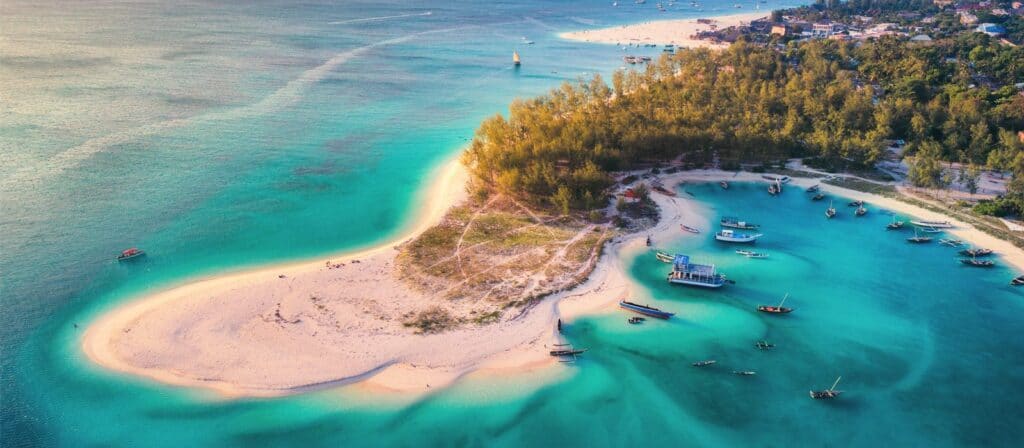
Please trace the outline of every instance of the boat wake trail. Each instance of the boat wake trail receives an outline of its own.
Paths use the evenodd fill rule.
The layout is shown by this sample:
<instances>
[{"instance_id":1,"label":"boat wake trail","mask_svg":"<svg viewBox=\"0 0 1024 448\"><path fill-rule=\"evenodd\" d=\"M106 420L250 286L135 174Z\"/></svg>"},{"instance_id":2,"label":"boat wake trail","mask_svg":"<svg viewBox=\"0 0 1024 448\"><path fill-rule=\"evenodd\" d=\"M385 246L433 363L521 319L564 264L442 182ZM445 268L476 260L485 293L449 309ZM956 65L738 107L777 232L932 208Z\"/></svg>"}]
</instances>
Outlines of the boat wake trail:
<instances>
[{"instance_id":1,"label":"boat wake trail","mask_svg":"<svg viewBox=\"0 0 1024 448\"><path fill-rule=\"evenodd\" d=\"M330 25L338 25L358 23L371 22L393 19L410 17L425 16L429 16L433 14L431 10L423 13L414 13L397 15L373 17L356 19L337 21L329 22Z\"/></svg>"},{"instance_id":2,"label":"boat wake trail","mask_svg":"<svg viewBox=\"0 0 1024 448\"><path fill-rule=\"evenodd\" d=\"M423 35L449 32L479 26L479 25L464 26L424 31L381 41L339 53L319 65L308 70L258 102L232 109L149 124L91 139L77 146L68 149L38 164L23 167L0 183L0 190L5 198L16 199L12 191L17 188L32 188L44 179L58 175L99 153L109 148L173 129L198 124L225 121L234 121L269 114L289 106L301 100L310 87L322 80L338 67L375 48L401 43Z\"/></svg>"},{"instance_id":3,"label":"boat wake trail","mask_svg":"<svg viewBox=\"0 0 1024 448\"><path fill-rule=\"evenodd\" d=\"M552 31L561 31L558 28L547 24L533 17L526 16L528 17L523 17L525 21L533 24L545 29Z\"/></svg>"}]
</instances>

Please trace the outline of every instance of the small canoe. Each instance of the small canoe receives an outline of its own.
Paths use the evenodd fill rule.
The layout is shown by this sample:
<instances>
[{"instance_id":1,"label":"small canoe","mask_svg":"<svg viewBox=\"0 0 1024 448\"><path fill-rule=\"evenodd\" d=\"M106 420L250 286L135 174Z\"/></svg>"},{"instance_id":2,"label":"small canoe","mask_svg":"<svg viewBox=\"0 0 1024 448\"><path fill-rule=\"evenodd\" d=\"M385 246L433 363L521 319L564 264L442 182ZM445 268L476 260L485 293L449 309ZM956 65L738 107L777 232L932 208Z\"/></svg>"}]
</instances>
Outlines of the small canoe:
<instances>
[{"instance_id":1,"label":"small canoe","mask_svg":"<svg viewBox=\"0 0 1024 448\"><path fill-rule=\"evenodd\" d=\"M682 230L692 233L697 234L701 233L699 229L684 225L681 224L680 226Z\"/></svg>"}]
</instances>

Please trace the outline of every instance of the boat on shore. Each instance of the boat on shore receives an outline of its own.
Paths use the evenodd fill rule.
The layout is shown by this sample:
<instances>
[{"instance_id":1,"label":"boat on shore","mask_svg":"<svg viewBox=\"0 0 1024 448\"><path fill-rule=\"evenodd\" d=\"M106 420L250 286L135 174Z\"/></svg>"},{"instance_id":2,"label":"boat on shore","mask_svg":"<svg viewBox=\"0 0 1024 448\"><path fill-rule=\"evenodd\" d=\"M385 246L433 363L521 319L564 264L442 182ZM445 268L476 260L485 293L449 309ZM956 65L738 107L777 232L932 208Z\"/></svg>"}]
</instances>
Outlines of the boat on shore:
<instances>
[{"instance_id":1,"label":"boat on shore","mask_svg":"<svg viewBox=\"0 0 1024 448\"><path fill-rule=\"evenodd\" d=\"M964 244L965 242L961 240L955 239L940 239L939 242L940 244L951 247L958 247Z\"/></svg>"},{"instance_id":2,"label":"boat on shore","mask_svg":"<svg viewBox=\"0 0 1024 448\"><path fill-rule=\"evenodd\" d=\"M699 367L703 367L712 365L718 362L715 360L703 360L696 362L692 363L692 366Z\"/></svg>"},{"instance_id":3,"label":"boat on shore","mask_svg":"<svg viewBox=\"0 0 1024 448\"><path fill-rule=\"evenodd\" d=\"M911 224L921 227L925 228L942 229L948 229L955 227L948 221L938 221L916 220L910 220Z\"/></svg>"},{"instance_id":4,"label":"boat on shore","mask_svg":"<svg viewBox=\"0 0 1024 448\"><path fill-rule=\"evenodd\" d=\"M942 233L944 230L940 228L926 227L920 227L920 230L927 233Z\"/></svg>"},{"instance_id":5,"label":"boat on shore","mask_svg":"<svg viewBox=\"0 0 1024 448\"><path fill-rule=\"evenodd\" d=\"M962 255L973 257L982 257L992 255L993 251L990 249L979 248L975 249L974 247L969 249L965 249L958 252Z\"/></svg>"},{"instance_id":6,"label":"boat on shore","mask_svg":"<svg viewBox=\"0 0 1024 448\"><path fill-rule=\"evenodd\" d=\"M818 192L820 189L820 185L816 184L807 188L805 191L809 193Z\"/></svg>"},{"instance_id":7,"label":"boat on shore","mask_svg":"<svg viewBox=\"0 0 1024 448\"><path fill-rule=\"evenodd\" d=\"M837 213L836 209L835 209L832 201L830 201L830 205L829 206L826 210L825 215L827 219L831 219L835 217Z\"/></svg>"},{"instance_id":8,"label":"boat on shore","mask_svg":"<svg viewBox=\"0 0 1024 448\"><path fill-rule=\"evenodd\" d=\"M723 229L715 234L715 239L718 241L733 243L753 243L764 234L756 234L738 233L729 229Z\"/></svg>"},{"instance_id":9,"label":"boat on shore","mask_svg":"<svg viewBox=\"0 0 1024 448\"><path fill-rule=\"evenodd\" d=\"M715 265L709 265L690 263L689 256L677 254L674 258L673 263L673 270L668 274L667 281L670 283L709 288L721 288L726 282L725 276L717 272Z\"/></svg>"},{"instance_id":10,"label":"boat on shore","mask_svg":"<svg viewBox=\"0 0 1024 448\"><path fill-rule=\"evenodd\" d=\"M587 351L589 349L575 349L571 348L565 349L559 349L551 350L550 355L554 357L565 357L570 356L574 357Z\"/></svg>"},{"instance_id":11,"label":"boat on shore","mask_svg":"<svg viewBox=\"0 0 1024 448\"><path fill-rule=\"evenodd\" d=\"M720 226L727 228L731 228L745 230L757 230L760 226L756 224L744 221L742 221L735 217L723 217L720 221Z\"/></svg>"},{"instance_id":12,"label":"boat on shore","mask_svg":"<svg viewBox=\"0 0 1024 448\"><path fill-rule=\"evenodd\" d=\"M996 264L990 260L979 260L975 258L965 258L959 260L963 264L974 267L983 267L985 268L992 267Z\"/></svg>"},{"instance_id":13,"label":"boat on shore","mask_svg":"<svg viewBox=\"0 0 1024 448\"><path fill-rule=\"evenodd\" d=\"M619 306L624 309L660 319L670 319L675 313L663 311L657 308L646 305L642 305L624 300L619 302Z\"/></svg>"},{"instance_id":14,"label":"boat on shore","mask_svg":"<svg viewBox=\"0 0 1024 448\"><path fill-rule=\"evenodd\" d=\"M782 306L788 297L787 293L777 306L763 305L759 305L756 309L760 312L774 314L787 314L792 312L794 309Z\"/></svg>"},{"instance_id":15,"label":"boat on shore","mask_svg":"<svg viewBox=\"0 0 1024 448\"><path fill-rule=\"evenodd\" d=\"M128 249L123 250L120 255L116 256L118 261L125 261L129 260L145 255L145 252L137 248L133 247Z\"/></svg>"},{"instance_id":16,"label":"boat on shore","mask_svg":"<svg viewBox=\"0 0 1024 448\"><path fill-rule=\"evenodd\" d=\"M762 178L771 182L783 183L787 183L791 181L791 178L788 176L780 176L766 175L762 175Z\"/></svg>"},{"instance_id":17,"label":"boat on shore","mask_svg":"<svg viewBox=\"0 0 1024 448\"><path fill-rule=\"evenodd\" d=\"M674 262L675 257L674 256L662 251L656 251L655 255L657 260L670 264Z\"/></svg>"},{"instance_id":18,"label":"boat on shore","mask_svg":"<svg viewBox=\"0 0 1024 448\"><path fill-rule=\"evenodd\" d=\"M701 233L700 232L700 230L686 225L680 225L680 226L682 230L692 233L697 234Z\"/></svg>"},{"instance_id":19,"label":"boat on shore","mask_svg":"<svg viewBox=\"0 0 1024 448\"><path fill-rule=\"evenodd\" d=\"M810 390L810 397L813 399L832 399L837 397L843 392L835 389L841 379L841 375L834 383L830 388L822 391L818 391Z\"/></svg>"}]
</instances>

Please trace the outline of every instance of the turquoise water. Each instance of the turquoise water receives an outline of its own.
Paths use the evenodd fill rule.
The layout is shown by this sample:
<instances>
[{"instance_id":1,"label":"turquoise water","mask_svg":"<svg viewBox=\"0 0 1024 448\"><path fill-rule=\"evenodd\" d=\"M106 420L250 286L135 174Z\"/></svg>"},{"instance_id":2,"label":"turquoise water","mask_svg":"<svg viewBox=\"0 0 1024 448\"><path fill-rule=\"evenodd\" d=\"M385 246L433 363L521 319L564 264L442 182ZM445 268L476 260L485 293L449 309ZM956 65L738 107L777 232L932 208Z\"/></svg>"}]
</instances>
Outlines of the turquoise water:
<instances>
[{"instance_id":1,"label":"turquoise water","mask_svg":"<svg viewBox=\"0 0 1024 448\"><path fill-rule=\"evenodd\" d=\"M583 361L571 367L506 379L474 378L412 404L379 399L347 389L279 399L224 401L203 392L166 387L96 369L78 351L80 328L102 311L138 294L199 276L374 244L393 235L407 222L433 169L459 151L482 118L502 111L513 97L538 94L562 81L619 67L620 49L558 41L558 31L654 19L734 12L727 1L709 11L656 12L654 5L609 7L608 2L369 2L137 3L67 2L48 6L6 1L0 5L0 95L6 103L0 110L0 302L6 320L0 329L2 419L0 442L5 446L140 446L611 445L865 445L882 439L898 445L1009 445L1022 438L1015 386L1022 384L1019 295L1005 285L1010 271L961 269L946 248L909 246L879 228L888 217L875 212L855 222L849 214L825 224L820 208L794 192L768 202L761 190L690 188L709 208L763 222L768 235L759 248L772 253L770 260L745 261L701 238L668 242L668 248L715 259L739 284L715 294L666 286L663 266L644 256L630 263L632 275L648 287L647 298L681 314L674 320L629 327L620 313L581 320L567 328L573 342L593 349ZM844 400L824 405L805 398L809 387L824 387L843 374ZM773 320L750 311L754 304L774 302L787 291L796 314ZM137 264L114 264L112 254L134 244L151 253ZM780 345L774 353L757 352L750 344L765 337ZM717 357L720 369L693 370L690 361ZM756 378L732 377L731 367L759 370ZM508 67L512 48L524 54L521 70Z\"/></svg>"}]
</instances>

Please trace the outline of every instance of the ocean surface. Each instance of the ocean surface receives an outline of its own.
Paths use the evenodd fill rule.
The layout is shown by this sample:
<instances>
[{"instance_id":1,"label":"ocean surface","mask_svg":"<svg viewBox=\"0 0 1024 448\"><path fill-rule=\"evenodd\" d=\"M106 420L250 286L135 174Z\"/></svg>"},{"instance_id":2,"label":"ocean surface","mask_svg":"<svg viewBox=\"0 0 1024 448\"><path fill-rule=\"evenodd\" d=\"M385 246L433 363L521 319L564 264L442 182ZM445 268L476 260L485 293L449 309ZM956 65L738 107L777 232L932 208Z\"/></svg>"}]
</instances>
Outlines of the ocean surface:
<instances>
[{"instance_id":1,"label":"ocean surface","mask_svg":"<svg viewBox=\"0 0 1024 448\"><path fill-rule=\"evenodd\" d=\"M1009 269L963 269L946 247L909 245L881 228L888 217L877 211L855 221L849 213L825 223L821 208L793 190L770 202L759 188L738 186L724 193L708 186L687 187L713 213L737 214L765 224L767 260L745 260L703 237L660 242L664 248L714 260L738 283L719 293L667 287L664 266L645 253L630 263L632 275L648 288L638 298L680 313L674 321L628 326L621 312L579 320L566 328L572 343L592 349L580 362L548 371L500 379L472 377L415 403L347 388L278 399L224 400L201 391L167 387L92 366L78 348L82 329L101 312L139 295L193 278L372 245L395 235L414 216L421 191L435 168L458 153L482 118L505 111L512 98L537 95L566 81L619 68L622 49L558 40L557 32L659 19L750 12L753 2L705 1L700 11L682 2L660 14L654 5L604 1L246 2L36 2L0 1L0 313L0 446L478 446L741 445L747 446L966 445L1010 446L1024 438L1019 391L1023 382L1021 295L1006 285ZM753 305L774 302L787 292L797 312L781 319L756 314ZM808 400L809 387L825 388L840 374L846 394L833 404ZM134 263L117 264L112 257L128 246L142 246L150 255ZM753 350L753 341L768 338L779 347L770 353ZM717 367L694 370L691 361L718 358ZM756 377L734 377L733 369L758 370ZM511 51L521 52L523 67L511 68ZM770 0L762 10L785 4Z\"/></svg>"}]
</instances>

